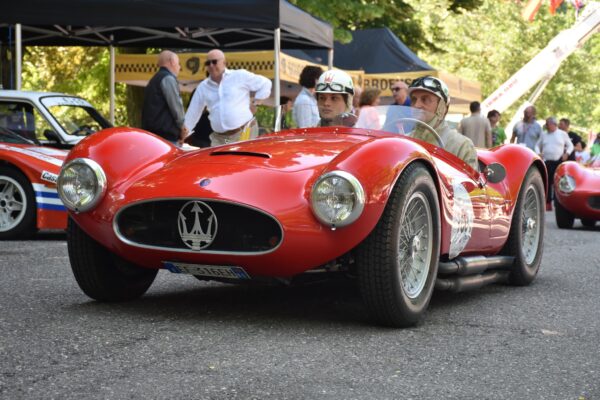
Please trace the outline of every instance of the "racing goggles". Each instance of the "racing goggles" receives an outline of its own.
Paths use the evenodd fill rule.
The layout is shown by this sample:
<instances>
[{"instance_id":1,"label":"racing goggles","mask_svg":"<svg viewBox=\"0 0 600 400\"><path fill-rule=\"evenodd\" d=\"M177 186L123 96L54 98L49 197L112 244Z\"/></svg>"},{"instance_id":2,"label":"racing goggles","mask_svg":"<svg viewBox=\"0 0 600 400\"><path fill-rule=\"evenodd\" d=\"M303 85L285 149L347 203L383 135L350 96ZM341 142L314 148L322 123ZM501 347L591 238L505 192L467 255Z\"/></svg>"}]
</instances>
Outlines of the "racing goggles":
<instances>
[{"instance_id":1,"label":"racing goggles","mask_svg":"<svg viewBox=\"0 0 600 400\"><path fill-rule=\"evenodd\" d=\"M411 89L425 88L429 89L435 93L438 93L442 98L447 105L448 101L448 90L438 79L431 77L422 77L413 81L410 86Z\"/></svg>"},{"instance_id":2,"label":"racing goggles","mask_svg":"<svg viewBox=\"0 0 600 400\"><path fill-rule=\"evenodd\" d=\"M354 95L354 90L351 88L346 87L343 85L339 83L317 83L315 88L317 92L321 92L326 90L328 89L332 92L349 93L347 94Z\"/></svg>"}]
</instances>

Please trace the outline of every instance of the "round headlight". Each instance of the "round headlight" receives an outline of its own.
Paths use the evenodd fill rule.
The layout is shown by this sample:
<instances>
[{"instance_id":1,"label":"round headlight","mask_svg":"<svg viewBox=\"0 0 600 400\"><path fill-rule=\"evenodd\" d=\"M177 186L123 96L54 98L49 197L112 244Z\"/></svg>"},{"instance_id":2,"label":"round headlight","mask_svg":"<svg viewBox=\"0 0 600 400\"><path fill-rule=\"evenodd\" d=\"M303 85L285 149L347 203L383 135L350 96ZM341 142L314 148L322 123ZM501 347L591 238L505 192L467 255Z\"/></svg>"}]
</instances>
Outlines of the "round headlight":
<instances>
[{"instance_id":1,"label":"round headlight","mask_svg":"<svg viewBox=\"0 0 600 400\"><path fill-rule=\"evenodd\" d=\"M71 161L62 167L57 183L58 193L62 201L68 209L78 212L83 212L92 209L101 199L105 193L107 185L106 177L102 169L99 164L92 160L83 158L79 158Z\"/></svg>"},{"instance_id":2,"label":"round headlight","mask_svg":"<svg viewBox=\"0 0 600 400\"><path fill-rule=\"evenodd\" d=\"M365 196L364 191L359 181L352 175L343 171L335 171L322 175L313 186L311 194L311 202L313 211L316 217L323 223L331 226L332 228L344 226L352 223L360 216L363 210L365 201Z\"/></svg>"},{"instance_id":3,"label":"round headlight","mask_svg":"<svg viewBox=\"0 0 600 400\"><path fill-rule=\"evenodd\" d=\"M568 194L572 193L575 189L576 188L576 184L575 180L572 176L568 175L564 175L559 179L558 184L558 190L562 192L563 193Z\"/></svg>"}]
</instances>

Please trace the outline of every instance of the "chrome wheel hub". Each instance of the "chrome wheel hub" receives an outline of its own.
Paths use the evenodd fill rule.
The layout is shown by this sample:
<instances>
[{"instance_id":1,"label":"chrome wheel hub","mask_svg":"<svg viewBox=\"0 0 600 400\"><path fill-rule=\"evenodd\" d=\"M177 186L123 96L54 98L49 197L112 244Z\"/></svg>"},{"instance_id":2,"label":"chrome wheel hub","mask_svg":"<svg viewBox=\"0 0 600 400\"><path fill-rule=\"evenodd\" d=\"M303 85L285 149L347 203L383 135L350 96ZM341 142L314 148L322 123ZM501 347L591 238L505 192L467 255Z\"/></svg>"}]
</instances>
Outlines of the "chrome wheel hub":
<instances>
[{"instance_id":1,"label":"chrome wheel hub","mask_svg":"<svg viewBox=\"0 0 600 400\"><path fill-rule=\"evenodd\" d=\"M25 214L26 208L26 199L24 191L18 183L11 178L5 176L0 178L0 231L7 231L12 229L18 225L22 220Z\"/></svg>"}]
</instances>

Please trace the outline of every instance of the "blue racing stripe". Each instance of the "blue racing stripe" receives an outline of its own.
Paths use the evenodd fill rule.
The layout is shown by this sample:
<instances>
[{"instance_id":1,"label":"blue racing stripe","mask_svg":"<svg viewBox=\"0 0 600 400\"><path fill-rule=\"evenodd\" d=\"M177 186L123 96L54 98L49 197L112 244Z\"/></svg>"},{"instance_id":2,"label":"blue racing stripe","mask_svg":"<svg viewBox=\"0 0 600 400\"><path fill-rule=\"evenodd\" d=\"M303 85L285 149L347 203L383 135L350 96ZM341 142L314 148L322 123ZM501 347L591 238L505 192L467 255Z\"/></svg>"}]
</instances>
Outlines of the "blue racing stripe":
<instances>
[{"instance_id":1,"label":"blue racing stripe","mask_svg":"<svg viewBox=\"0 0 600 400\"><path fill-rule=\"evenodd\" d=\"M59 197L59 196L57 192L51 192L35 191L36 197L50 198L54 198L58 199Z\"/></svg>"},{"instance_id":2,"label":"blue racing stripe","mask_svg":"<svg viewBox=\"0 0 600 400\"><path fill-rule=\"evenodd\" d=\"M38 208L41 209L59 211L67 211L66 207L63 205L50 204L42 203L38 203Z\"/></svg>"}]
</instances>

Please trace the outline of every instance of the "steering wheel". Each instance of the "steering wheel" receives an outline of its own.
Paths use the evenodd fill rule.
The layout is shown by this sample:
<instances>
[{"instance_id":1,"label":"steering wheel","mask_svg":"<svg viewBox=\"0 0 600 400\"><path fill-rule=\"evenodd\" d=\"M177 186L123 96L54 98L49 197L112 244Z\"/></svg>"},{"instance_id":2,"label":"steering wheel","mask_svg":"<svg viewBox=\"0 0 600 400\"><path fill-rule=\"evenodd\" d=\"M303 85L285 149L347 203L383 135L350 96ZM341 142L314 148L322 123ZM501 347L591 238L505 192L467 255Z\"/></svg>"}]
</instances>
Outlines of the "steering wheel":
<instances>
[{"instance_id":1,"label":"steering wheel","mask_svg":"<svg viewBox=\"0 0 600 400\"><path fill-rule=\"evenodd\" d=\"M71 134L77 136L86 136L94 132L94 130L88 125L82 125L73 131Z\"/></svg>"},{"instance_id":2,"label":"steering wheel","mask_svg":"<svg viewBox=\"0 0 600 400\"><path fill-rule=\"evenodd\" d=\"M403 117L398 119L397 118L396 123L406 121L406 122L410 122L416 125L421 125L423 126L429 131L433 134L437 142L438 147L444 148L445 147L445 143L444 142L439 135L435 130L435 129L426 123L416 118ZM413 134L415 129L414 129L410 132L405 134L407 136L413 137Z\"/></svg>"}]
</instances>

